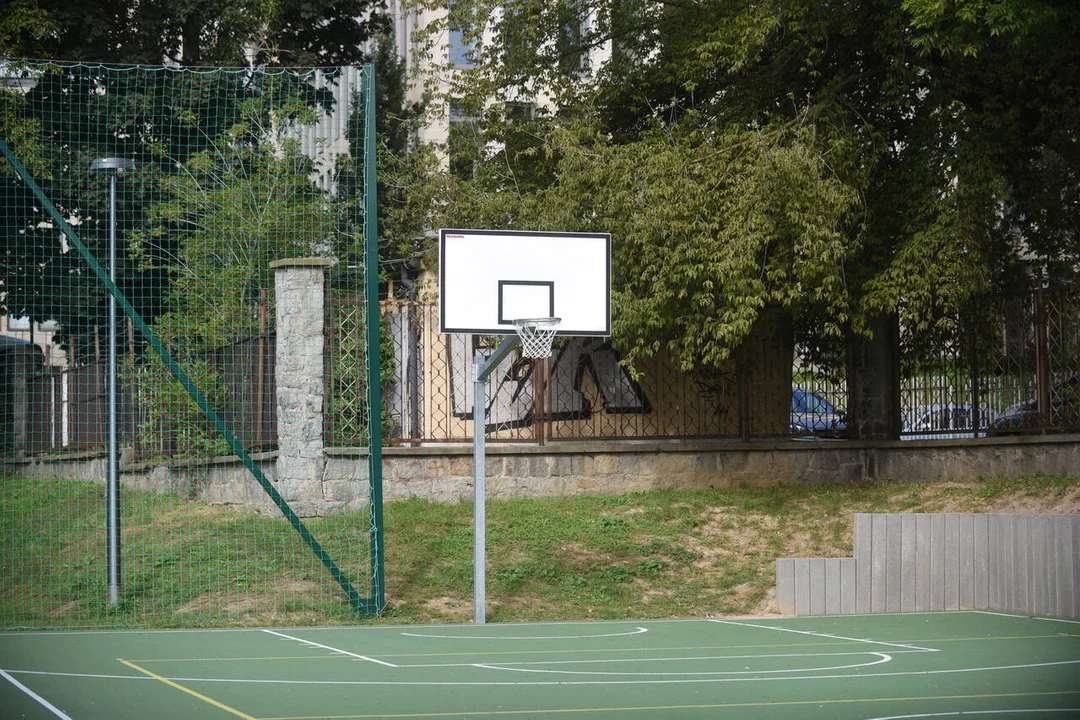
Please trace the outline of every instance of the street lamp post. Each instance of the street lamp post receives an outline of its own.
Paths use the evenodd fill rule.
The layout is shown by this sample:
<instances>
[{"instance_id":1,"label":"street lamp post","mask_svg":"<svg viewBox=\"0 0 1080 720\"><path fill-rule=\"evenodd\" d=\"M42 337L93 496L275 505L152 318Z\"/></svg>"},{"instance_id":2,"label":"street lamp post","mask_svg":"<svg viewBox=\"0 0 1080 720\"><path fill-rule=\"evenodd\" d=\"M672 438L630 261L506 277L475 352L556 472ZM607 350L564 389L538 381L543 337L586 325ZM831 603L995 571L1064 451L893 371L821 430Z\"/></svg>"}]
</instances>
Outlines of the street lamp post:
<instances>
[{"instance_id":1,"label":"street lamp post","mask_svg":"<svg viewBox=\"0 0 1080 720\"><path fill-rule=\"evenodd\" d=\"M119 474L117 412L117 306L115 297L110 293L108 304L108 348L106 393L108 430L107 439L107 484L106 489L107 511L107 579L107 605L118 604L120 592L120 570L121 566ZM108 266L109 277L115 287L116 280L116 182L118 174L135 169L134 161L122 158L109 157L92 160L90 171L107 173L109 177L109 211Z\"/></svg>"}]
</instances>

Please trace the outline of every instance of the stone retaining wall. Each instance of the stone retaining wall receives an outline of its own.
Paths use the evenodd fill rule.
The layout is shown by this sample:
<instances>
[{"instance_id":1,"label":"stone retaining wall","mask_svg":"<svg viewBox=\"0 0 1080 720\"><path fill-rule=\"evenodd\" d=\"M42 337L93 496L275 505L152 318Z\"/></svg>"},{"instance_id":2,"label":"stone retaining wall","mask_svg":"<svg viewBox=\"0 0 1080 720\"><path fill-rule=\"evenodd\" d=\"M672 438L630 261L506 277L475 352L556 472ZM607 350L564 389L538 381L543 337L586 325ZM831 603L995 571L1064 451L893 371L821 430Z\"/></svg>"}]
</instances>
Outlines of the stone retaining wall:
<instances>
[{"instance_id":1,"label":"stone retaining wall","mask_svg":"<svg viewBox=\"0 0 1080 720\"><path fill-rule=\"evenodd\" d=\"M1035 473L1059 475L1080 473L1080 435L1063 435L971 440L895 442L891 443L783 441L756 443L705 442L616 444L591 443L538 446L487 446L487 491L490 498L535 497L583 494L614 494L666 488L677 489L745 484L801 483L806 484L866 482L870 481L971 480L981 477L1012 477ZM208 462L130 465L120 468L124 486L162 491L259 512L277 512L237 458L221 458ZM388 499L417 496L447 503L472 498L472 446L383 449L383 496ZM301 493L289 499L297 514L309 516L359 509L368 499L367 453L353 449L327 448L306 482L295 484ZM60 477L105 482L104 457L101 453L10 461L0 466L0 472L32 477ZM255 458L272 482L280 483L278 453L263 453Z\"/></svg>"},{"instance_id":2,"label":"stone retaining wall","mask_svg":"<svg viewBox=\"0 0 1080 720\"><path fill-rule=\"evenodd\" d=\"M1035 473L1061 475L1080 472L1080 435L967 440L890 442L782 441L754 443L706 442L619 444L590 443L524 447L486 446L487 495L492 498L624 493L656 489L780 483L821 484L894 480L913 481L941 479L972 480L981 477L1014 477ZM384 448L384 493L387 498L420 496L442 501L455 501L472 497L472 447L456 448Z\"/></svg>"}]
</instances>

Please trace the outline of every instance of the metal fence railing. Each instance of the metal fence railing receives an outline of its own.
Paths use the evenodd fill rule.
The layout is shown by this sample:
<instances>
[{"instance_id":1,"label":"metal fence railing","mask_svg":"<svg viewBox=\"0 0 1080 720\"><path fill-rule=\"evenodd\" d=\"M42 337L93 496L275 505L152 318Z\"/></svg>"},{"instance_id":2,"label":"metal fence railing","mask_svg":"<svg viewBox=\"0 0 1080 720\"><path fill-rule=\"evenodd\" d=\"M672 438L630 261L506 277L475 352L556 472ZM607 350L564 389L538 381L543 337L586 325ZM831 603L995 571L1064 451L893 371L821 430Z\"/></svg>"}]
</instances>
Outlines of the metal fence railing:
<instances>
[{"instance_id":1,"label":"metal fence railing","mask_svg":"<svg viewBox=\"0 0 1080 720\"><path fill-rule=\"evenodd\" d=\"M824 339L796 331L792 365L790 425L778 430L764 421L762 414L776 405L759 399L767 390L748 381L751 372L765 363L782 361L770 345L750 344L740 350L729 371L706 378L688 375L662 354L641 363L631 372L608 342L590 338L558 339L551 359L536 362L508 361L494 376L487 398L491 440L535 443L555 441L774 437L778 435L845 437L847 430L846 355L840 340ZM995 300L995 312L980 315L980 321L957 318L952 332L929 337L901 326L900 395L902 438L956 438L1080 428L1080 404L1076 400L1080 361L1080 302L1072 292L1041 292ZM494 347L488 338L438 334L437 304L412 301L386 301L383 308L384 337L383 360L386 401L383 421L389 441L402 444L460 442L471 440L471 356ZM348 436L329 434L334 442L348 444Z\"/></svg>"},{"instance_id":2,"label":"metal fence railing","mask_svg":"<svg viewBox=\"0 0 1080 720\"><path fill-rule=\"evenodd\" d=\"M966 322L957 317L955 334L933 343L901 328L901 405L903 409L903 438L957 438L992 435L1046 432L1080 428L1080 299L1074 291L1063 289L1054 291L1044 290L999 299L988 316L982 316L982 322Z\"/></svg>"},{"instance_id":3,"label":"metal fence railing","mask_svg":"<svg viewBox=\"0 0 1080 720\"><path fill-rule=\"evenodd\" d=\"M620 356L607 340L594 338L558 338L551 358L537 361L508 358L492 374L486 401L489 441L520 442L676 438L745 437L763 429L761 412L746 398L733 362L731 372L703 378L682 373L671 359L662 355L638 364L633 372L622 365ZM405 444L469 442L472 437L472 358L494 351L498 338L438 333L437 303L390 300L383 306L384 436L387 442ZM337 429L347 426L339 424L327 433L332 443L349 444L353 438ZM786 434L786 427L775 427L769 435Z\"/></svg>"},{"instance_id":4,"label":"metal fence railing","mask_svg":"<svg viewBox=\"0 0 1080 720\"><path fill-rule=\"evenodd\" d=\"M85 363L68 367L47 367L27 379L28 415L25 451L31 455L104 448L106 441L106 407L107 365L104 359L90 355ZM223 419L246 447L256 450L277 445L277 423L274 408L274 333L266 333L199 354L224 388L220 412ZM182 455L176 439L182 428L166 414L151 418L140 402L155 381L144 374L121 371L118 385L118 436L127 460ZM126 354L124 366L131 369L134 352Z\"/></svg>"},{"instance_id":5,"label":"metal fence railing","mask_svg":"<svg viewBox=\"0 0 1080 720\"><path fill-rule=\"evenodd\" d=\"M662 354L629 371L609 342L594 338L558 339L552 359L538 361L507 360L492 379L487 400L490 440L497 442L537 443L559 441L774 437L783 435L843 438L846 434L847 391L843 350L834 343L812 343L797 334L792 362L791 413L787 428L763 427L758 387L747 388L737 368L768 361L764 351L745 349L728 372L705 378L689 376ZM1068 293L1041 292L1002 300L997 321L929 342L901 328L900 399L903 439L945 439L1080 429L1080 353L1080 302ZM384 394L382 425L386 441L400 445L471 442L471 355L489 352L495 345L491 338L439 334L436 303L397 300L383 302L382 366ZM27 449L31 454L97 448L104 445L104 363L97 361L65 369L52 369L30 380L32 423ZM270 332L206 353L226 389L222 411L249 446L268 449L277 443L274 401L274 334ZM362 309L351 300L331 301L325 349L327 394L326 438L333 445L363 445L362 413L364 347L356 341ZM121 435L136 457L167 456L176 451L168 426L149 434L135 381L127 377L121 388Z\"/></svg>"}]
</instances>

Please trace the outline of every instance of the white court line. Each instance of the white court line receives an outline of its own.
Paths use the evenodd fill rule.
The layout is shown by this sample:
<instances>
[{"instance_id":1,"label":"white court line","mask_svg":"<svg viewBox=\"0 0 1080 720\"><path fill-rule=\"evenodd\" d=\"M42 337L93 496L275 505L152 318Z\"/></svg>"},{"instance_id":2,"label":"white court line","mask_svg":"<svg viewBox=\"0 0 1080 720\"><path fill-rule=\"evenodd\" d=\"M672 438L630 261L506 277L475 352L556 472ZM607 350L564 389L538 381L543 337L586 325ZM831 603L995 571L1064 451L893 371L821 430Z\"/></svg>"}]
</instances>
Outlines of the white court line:
<instances>
[{"instance_id":1,"label":"white court line","mask_svg":"<svg viewBox=\"0 0 1080 720\"><path fill-rule=\"evenodd\" d=\"M266 629L253 627L221 628L178 628L149 630L135 629L115 629L53 630L46 628L8 629L0 630L0 637L28 637L38 635L47 635L51 637L67 635L105 635L118 634L122 635L196 633L260 632ZM543 621L539 622L498 622L499 627L516 627L569 626L626 625L632 622L648 622L652 624L675 624L700 622L705 618L658 618L654 619ZM462 628L461 623L441 623L439 624L400 624L344 627L332 626L315 626L300 628L280 628L286 630L331 631L335 633L356 632L401 631L421 627L433 629L442 628Z\"/></svg>"},{"instance_id":2,"label":"white court line","mask_svg":"<svg viewBox=\"0 0 1080 720\"><path fill-rule=\"evenodd\" d=\"M848 620L862 618L873 618L878 617L901 616L913 617L937 615L957 615L974 613L979 611L967 610L946 610L942 611L879 612L877 613L865 612L835 614L821 614L797 616L789 616L784 619L793 620L834 619L838 618Z\"/></svg>"},{"instance_id":3,"label":"white court line","mask_svg":"<svg viewBox=\"0 0 1080 720\"><path fill-rule=\"evenodd\" d=\"M1001 612L985 611L971 611L978 614L998 616L1012 618L1034 620L1053 622L1059 622L1073 624L1080 624L1080 620L1072 620L1068 619L1047 617L1013 614Z\"/></svg>"},{"instance_id":4,"label":"white court line","mask_svg":"<svg viewBox=\"0 0 1080 720\"><path fill-rule=\"evenodd\" d=\"M323 644L318 643L264 628L262 632L288 639L310 646L316 647L327 650L334 653L352 657L389 667L395 668L399 666L383 661L367 656L354 653Z\"/></svg>"},{"instance_id":5,"label":"white court line","mask_svg":"<svg viewBox=\"0 0 1080 720\"><path fill-rule=\"evenodd\" d=\"M603 658L567 660L516 661L512 663L500 663L501 666L511 664L517 666L587 664L645 663L687 661L774 658L808 658L868 655L882 655L879 653L867 650L835 653L786 653L704 656L628 658ZM477 663L439 663L437 664L416 664L400 665L401 668L453 668L476 667ZM896 654L923 652L918 651L899 650L892 653Z\"/></svg>"},{"instance_id":6,"label":"white court line","mask_svg":"<svg viewBox=\"0 0 1080 720\"><path fill-rule=\"evenodd\" d=\"M52 637L66 635L157 634L199 633L260 632L262 628L202 628L143 630L131 629L111 629L59 630L28 628L16 630L0 630L0 637L14 636L25 637L37 635L48 635ZM898 616L914 617L937 615L996 614L1012 617L1063 622L1080 622L1055 618L997 613L978 610L956 610L952 611L935 611L880 613L834 614L792 617L786 619L790 620L839 618L846 619ZM526 626L545 626L602 625L627 624L628 620L574 620L569 621L515 622L497 623L501 627ZM390 631L416 628L416 625L396 624L392 625L342 627L331 626L305 627L304 631L332 631L336 633L351 632ZM678 624L708 621L714 618L644 618L637 621L653 624ZM445 623L422 626L429 628L460 628L461 624Z\"/></svg>"},{"instance_id":7,"label":"white court line","mask_svg":"<svg viewBox=\"0 0 1080 720\"><path fill-rule=\"evenodd\" d=\"M143 675L122 675L94 673L74 673L54 671L28 670L22 670L10 669L6 672L16 675L32 675L66 677L73 677L83 679L127 680L149 680L153 682L154 678Z\"/></svg>"},{"instance_id":8,"label":"white court line","mask_svg":"<svg viewBox=\"0 0 1080 720\"><path fill-rule=\"evenodd\" d=\"M1080 664L1080 660L1068 660L1051 662L970 668L870 673L773 677L638 680L568 681L437 681L313 680L228 678L208 677L167 677L172 681L180 683L217 683L295 685L355 686L494 687L537 686L638 685L704 684L708 683L802 681L895 677L923 676L992 671L1030 669ZM10 670L11 674L85 678L103 677L78 673L21 670ZM114 676L118 679L142 679L134 676Z\"/></svg>"},{"instance_id":9,"label":"white court line","mask_svg":"<svg viewBox=\"0 0 1080 720\"><path fill-rule=\"evenodd\" d=\"M1063 712L1076 713L1080 712L1080 708L1032 708L1028 709L973 710L901 715L873 718L868 720L906 720L916 718L949 717L991 714L995 715L1004 714L1041 713Z\"/></svg>"},{"instance_id":10,"label":"white court line","mask_svg":"<svg viewBox=\"0 0 1080 720\"><path fill-rule=\"evenodd\" d=\"M795 668L783 670L708 671L682 672L621 672L599 671L575 671L555 669L539 669L490 664L473 664L473 667L494 670L514 672L572 675L652 677L659 676L677 676L681 677L704 676L763 675L813 671L818 672L868 667L892 661L892 657L884 653L871 652L866 654L877 656L878 659L871 662L856 663L847 665L801 668Z\"/></svg>"},{"instance_id":11,"label":"white court line","mask_svg":"<svg viewBox=\"0 0 1080 720\"><path fill-rule=\"evenodd\" d=\"M781 627L715 619L710 619L709 622L778 631L834 639L894 647L923 652L939 652L939 649L927 648L919 646L897 643L893 643L862 638L855 638L813 631L789 629Z\"/></svg>"},{"instance_id":12,"label":"white court line","mask_svg":"<svg viewBox=\"0 0 1080 720\"><path fill-rule=\"evenodd\" d=\"M168 678L178 682L199 682L277 683L284 684L321 685L436 686L509 686L622 685L693 684L738 682L775 682L779 681L870 678L938 675L990 671L1025 669L1080 664L1080 660L1048 662L973 668L850 674L796 676L792 677L715 678L701 679L570 681L528 681L520 682L498 681L445 681L441 682L419 681L330 681L262 680L203 678Z\"/></svg>"},{"instance_id":13,"label":"white court line","mask_svg":"<svg viewBox=\"0 0 1080 720\"><path fill-rule=\"evenodd\" d=\"M0 675L54 714L54 715L62 720L72 720L71 718L46 700L12 677L5 670L0 670Z\"/></svg>"},{"instance_id":14,"label":"white court line","mask_svg":"<svg viewBox=\"0 0 1080 720\"><path fill-rule=\"evenodd\" d=\"M403 636L440 639L497 640L567 640L590 639L613 637L630 636L649 632L647 628L637 626L634 631L618 633L583 635L539 636L507 636L485 635L441 635L400 632Z\"/></svg>"}]
</instances>

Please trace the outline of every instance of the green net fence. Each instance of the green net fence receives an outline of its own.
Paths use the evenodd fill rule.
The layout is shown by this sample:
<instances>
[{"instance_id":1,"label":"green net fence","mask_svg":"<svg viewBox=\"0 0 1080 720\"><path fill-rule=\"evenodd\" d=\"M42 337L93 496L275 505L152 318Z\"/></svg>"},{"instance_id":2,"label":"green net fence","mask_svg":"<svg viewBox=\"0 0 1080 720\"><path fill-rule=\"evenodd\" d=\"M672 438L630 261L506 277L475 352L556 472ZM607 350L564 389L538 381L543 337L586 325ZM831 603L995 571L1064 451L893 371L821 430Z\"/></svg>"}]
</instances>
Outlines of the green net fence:
<instances>
[{"instance_id":1,"label":"green net fence","mask_svg":"<svg viewBox=\"0 0 1080 720\"><path fill-rule=\"evenodd\" d=\"M381 505L373 68L305 70L189 69L10 63L0 66L0 236L0 420L0 572L0 623L3 627L214 625L327 622L378 613L384 606ZM325 451L325 428L347 422L359 446Z\"/></svg>"}]
</instances>

